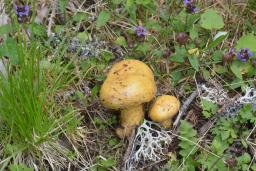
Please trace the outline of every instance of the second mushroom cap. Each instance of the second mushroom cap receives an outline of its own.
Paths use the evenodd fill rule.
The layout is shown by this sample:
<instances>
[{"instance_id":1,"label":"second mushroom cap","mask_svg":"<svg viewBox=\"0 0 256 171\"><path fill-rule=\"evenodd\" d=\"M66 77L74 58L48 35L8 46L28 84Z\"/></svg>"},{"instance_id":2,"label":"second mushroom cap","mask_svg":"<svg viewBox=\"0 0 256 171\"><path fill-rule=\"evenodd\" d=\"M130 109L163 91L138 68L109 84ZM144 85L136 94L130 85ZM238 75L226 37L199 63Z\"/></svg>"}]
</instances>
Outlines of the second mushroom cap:
<instances>
[{"instance_id":1,"label":"second mushroom cap","mask_svg":"<svg viewBox=\"0 0 256 171\"><path fill-rule=\"evenodd\" d=\"M178 113L180 107L180 103L178 99L176 97L168 95L164 95L157 97L157 98L153 104L152 104L149 112L149 116L153 121L161 123L164 127L170 127L171 123L171 119Z\"/></svg>"}]
</instances>

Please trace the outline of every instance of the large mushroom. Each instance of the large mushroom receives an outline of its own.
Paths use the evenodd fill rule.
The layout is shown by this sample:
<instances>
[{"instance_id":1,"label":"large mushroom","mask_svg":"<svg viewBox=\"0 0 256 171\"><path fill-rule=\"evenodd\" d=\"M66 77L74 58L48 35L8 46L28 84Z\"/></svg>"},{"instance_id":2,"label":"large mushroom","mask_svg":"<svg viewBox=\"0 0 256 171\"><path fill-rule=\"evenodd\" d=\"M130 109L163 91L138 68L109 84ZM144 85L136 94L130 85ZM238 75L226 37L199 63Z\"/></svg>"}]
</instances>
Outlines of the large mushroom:
<instances>
[{"instance_id":1,"label":"large mushroom","mask_svg":"<svg viewBox=\"0 0 256 171\"><path fill-rule=\"evenodd\" d=\"M111 109L117 110L121 110L121 114L120 118L121 122L121 127L116 130L117 135L121 138L128 137L135 126L139 125L144 117L143 104L152 100L156 93L157 89L155 84L153 72L151 70L146 64L138 60L129 59L123 60L113 65L108 74L106 79L103 84L100 91L100 99L104 107Z\"/></svg>"},{"instance_id":2,"label":"large mushroom","mask_svg":"<svg viewBox=\"0 0 256 171\"><path fill-rule=\"evenodd\" d=\"M170 128L172 125L172 120L171 120L178 112L180 108L180 103L178 99L176 97L168 95L164 95L157 97L157 98L151 106L149 113L149 117L150 117L152 121L158 122L165 128Z\"/></svg>"}]
</instances>

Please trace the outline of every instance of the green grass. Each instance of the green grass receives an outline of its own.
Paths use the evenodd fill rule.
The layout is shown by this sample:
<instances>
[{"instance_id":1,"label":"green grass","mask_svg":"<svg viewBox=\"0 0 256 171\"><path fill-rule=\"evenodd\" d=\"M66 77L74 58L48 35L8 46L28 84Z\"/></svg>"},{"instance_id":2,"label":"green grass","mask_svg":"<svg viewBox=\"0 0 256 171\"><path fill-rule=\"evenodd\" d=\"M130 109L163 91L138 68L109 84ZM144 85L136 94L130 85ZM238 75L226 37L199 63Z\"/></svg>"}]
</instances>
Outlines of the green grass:
<instances>
[{"instance_id":1,"label":"green grass","mask_svg":"<svg viewBox=\"0 0 256 171\"><path fill-rule=\"evenodd\" d=\"M74 129L74 124L78 121L75 115L75 111L71 108L68 110L63 110L54 102L54 96L59 89L70 83L70 74L66 74L68 65L63 67L59 70L54 69L61 63L56 62L54 67L46 69L46 65L41 65L45 58L45 54L40 44L32 40L32 41L28 43L23 39L19 39L17 43L13 38L13 46L17 47L15 56L17 59L15 64L11 59L6 67L8 71L7 77L1 74L0 81L0 121L1 125L0 130L0 143L4 149L0 151L0 155L3 160L0 163L0 168L4 169L10 162L15 163L18 154L34 153L40 160L41 152L37 150L41 144L48 141L56 141L61 133L66 133L67 130ZM46 74L50 74L49 73L54 75L54 81L48 82L50 81Z\"/></svg>"},{"instance_id":2,"label":"green grass","mask_svg":"<svg viewBox=\"0 0 256 171\"><path fill-rule=\"evenodd\" d=\"M36 51L36 47L33 47L32 49L20 51L18 55L19 59L19 66L10 66L11 70L8 75L7 79L3 77L1 78L0 87L1 85L0 109L1 117L3 121L6 125L11 130L9 138L16 142L27 143L24 140L30 143L39 141L34 137L42 137L48 132L51 125L51 119L48 115L46 111L44 111L44 104L42 103L47 103L46 98L44 92L46 91L47 87L44 76L41 72L39 64L41 55ZM19 50L23 49L19 46Z\"/></svg>"}]
</instances>

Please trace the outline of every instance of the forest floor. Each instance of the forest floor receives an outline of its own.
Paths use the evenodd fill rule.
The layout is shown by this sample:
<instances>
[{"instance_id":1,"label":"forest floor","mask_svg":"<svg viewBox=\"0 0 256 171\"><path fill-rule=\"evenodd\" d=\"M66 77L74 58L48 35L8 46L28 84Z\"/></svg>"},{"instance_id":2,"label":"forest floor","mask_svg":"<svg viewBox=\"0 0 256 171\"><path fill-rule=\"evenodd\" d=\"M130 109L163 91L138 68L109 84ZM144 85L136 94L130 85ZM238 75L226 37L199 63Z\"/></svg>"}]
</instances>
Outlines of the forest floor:
<instances>
[{"instance_id":1,"label":"forest floor","mask_svg":"<svg viewBox=\"0 0 256 171\"><path fill-rule=\"evenodd\" d=\"M0 170L22 171L39 170L88 170L93 171L116 170L181 170L192 171L196 170L223 171L229 170L256 171L256 31L256 1L252 0L245 1L221 0L128 0L43 0L35 1L31 0L17 1L0 0L0 151ZM167 130L156 125L157 135L164 140L157 141L161 151L154 146L148 151L142 148L142 141L135 141L139 131L145 131L139 126L130 138L120 139L114 131L119 125L119 112L107 109L100 103L99 92L109 70L113 64L124 59L137 59L147 64L153 72L157 87L157 96L165 94L176 96L181 101L182 116L173 118L177 125ZM151 121L147 115L150 103L145 105L145 120L142 125ZM138 158L132 158L138 149L143 149ZM146 132L147 136L156 136L151 132ZM163 133L168 139L161 137L159 132ZM154 154L150 157L144 155Z\"/></svg>"}]
</instances>

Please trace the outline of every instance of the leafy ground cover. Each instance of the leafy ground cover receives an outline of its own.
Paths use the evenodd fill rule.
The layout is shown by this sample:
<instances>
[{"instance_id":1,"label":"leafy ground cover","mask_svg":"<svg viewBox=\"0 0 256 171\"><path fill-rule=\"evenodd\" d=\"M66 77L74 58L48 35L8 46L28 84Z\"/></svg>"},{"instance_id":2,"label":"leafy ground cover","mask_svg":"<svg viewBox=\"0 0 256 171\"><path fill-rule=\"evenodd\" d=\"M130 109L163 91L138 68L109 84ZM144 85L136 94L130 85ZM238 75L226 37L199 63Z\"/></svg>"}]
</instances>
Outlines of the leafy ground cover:
<instances>
[{"instance_id":1,"label":"leafy ground cover","mask_svg":"<svg viewBox=\"0 0 256 171\"><path fill-rule=\"evenodd\" d=\"M122 59L132 58L143 61L153 70L158 90L157 95L166 94L175 95L183 104L193 92L201 90L199 95L189 104L189 108L179 122L179 127L168 130L173 139L159 160L139 162L133 170L216 170L220 171L231 170L256 170L255 158L256 154L256 52L256 4L254 0L227 0L223 1L197 0L98 0L72 1L64 0L16 1L0 0L0 69L1 73L0 82L0 170L20 171L41 170L118 170L124 166L123 158L128 146L128 141L117 137L114 130L119 124L118 113L104 108L99 101L99 91L109 69L113 64Z\"/></svg>"}]
</instances>

